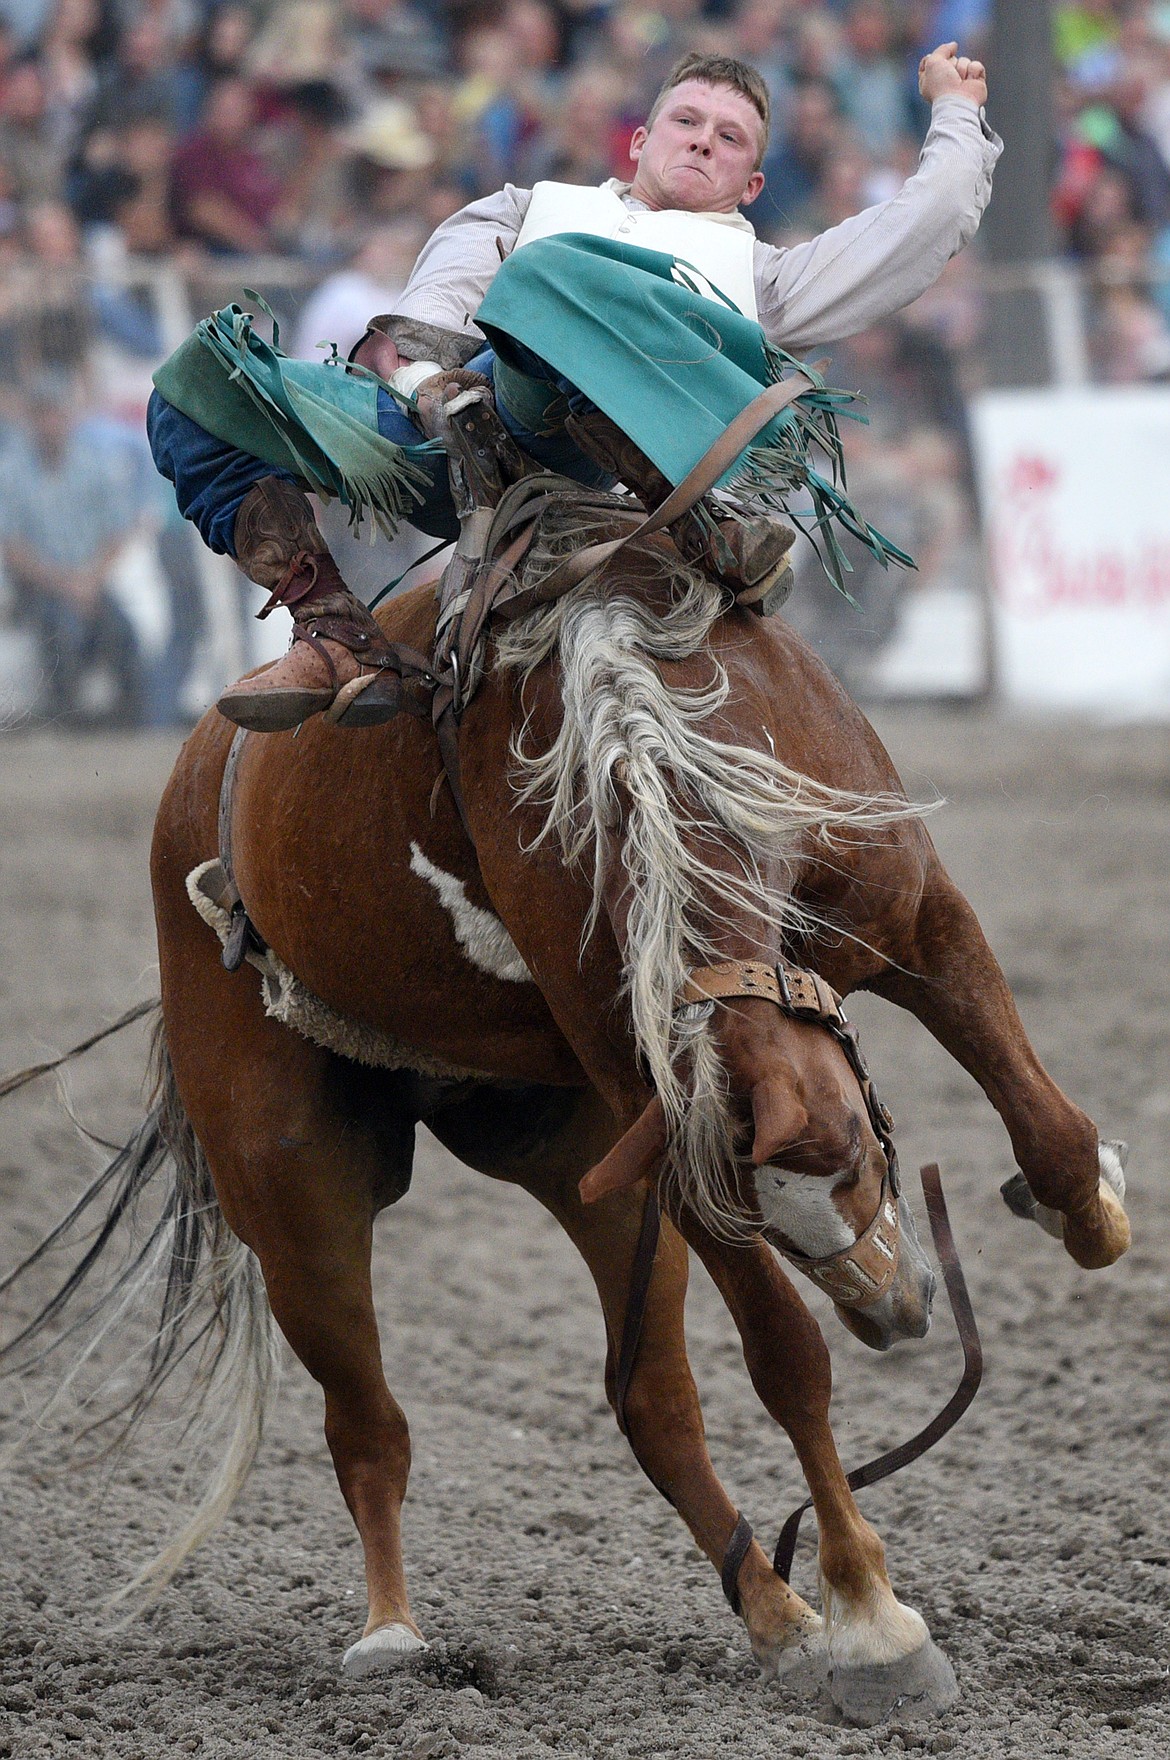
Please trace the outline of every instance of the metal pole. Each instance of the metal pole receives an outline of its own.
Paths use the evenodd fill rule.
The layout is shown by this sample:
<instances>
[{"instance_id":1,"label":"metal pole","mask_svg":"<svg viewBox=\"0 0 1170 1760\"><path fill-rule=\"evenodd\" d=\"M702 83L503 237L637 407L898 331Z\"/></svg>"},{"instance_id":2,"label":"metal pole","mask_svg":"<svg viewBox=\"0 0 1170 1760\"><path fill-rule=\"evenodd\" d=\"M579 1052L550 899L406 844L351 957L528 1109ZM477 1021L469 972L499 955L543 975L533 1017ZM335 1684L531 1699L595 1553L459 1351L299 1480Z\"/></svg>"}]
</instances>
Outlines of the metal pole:
<instances>
[{"instance_id":1,"label":"metal pole","mask_svg":"<svg viewBox=\"0 0 1170 1760\"><path fill-rule=\"evenodd\" d=\"M989 67L989 116L1005 139L1005 151L996 172L994 195L980 230L987 258L994 265L1037 265L1054 254L1050 194L1054 157L1054 51L1050 0L994 0ZM1033 286L991 293L987 358L989 383L998 386L1036 386L1051 383L1057 363L1051 358L1051 331L1038 278Z\"/></svg>"}]
</instances>

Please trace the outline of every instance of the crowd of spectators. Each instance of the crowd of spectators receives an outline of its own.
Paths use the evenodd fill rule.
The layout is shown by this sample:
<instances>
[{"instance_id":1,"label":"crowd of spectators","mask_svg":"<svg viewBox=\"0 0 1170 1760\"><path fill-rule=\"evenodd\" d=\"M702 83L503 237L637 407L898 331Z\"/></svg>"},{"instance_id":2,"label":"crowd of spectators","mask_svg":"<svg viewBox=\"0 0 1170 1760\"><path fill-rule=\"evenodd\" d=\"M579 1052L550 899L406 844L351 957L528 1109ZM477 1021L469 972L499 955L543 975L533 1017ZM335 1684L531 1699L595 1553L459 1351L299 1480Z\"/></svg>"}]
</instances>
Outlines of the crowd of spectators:
<instances>
[{"instance_id":1,"label":"crowd of spectators","mask_svg":"<svg viewBox=\"0 0 1170 1760\"><path fill-rule=\"evenodd\" d=\"M1097 378L1111 384L1170 379L1170 6L1158 0L1082 0L1054 8L1058 136L1053 209L1059 245L1083 265L1093 302L1093 360Z\"/></svg>"},{"instance_id":2,"label":"crowd of spectators","mask_svg":"<svg viewBox=\"0 0 1170 1760\"><path fill-rule=\"evenodd\" d=\"M772 94L775 123L766 169L770 185L753 218L767 236L820 227L846 204L887 191L911 166L926 119L915 85L919 55L950 31L977 53L990 0L443 0L0 0L0 235L23 245L38 210L64 203L89 244L139 255L281 252L330 266L355 248L371 221L409 217L422 232L461 204L510 180L522 184L543 177L590 181L630 171L626 145L670 63L688 46L709 46L738 53L760 66Z\"/></svg>"},{"instance_id":3,"label":"crowd of spectators","mask_svg":"<svg viewBox=\"0 0 1170 1760\"><path fill-rule=\"evenodd\" d=\"M758 232L779 243L806 236L894 192L913 168L928 118L916 90L917 61L934 44L956 37L967 54L987 54L993 0L0 0L0 446L35 453L48 368L79 415L98 402L107 426L137 431L147 371L166 350L158 305L126 282L125 264L157 265L204 286L224 286L234 263L264 257L297 264L302 281L294 348L307 354L325 337L346 347L370 310L387 308L425 236L450 212L501 184L630 176L627 143L670 63L690 46L734 52L760 67L771 93L774 121L764 191L751 213ZM1153 0L1057 0L1053 10L1059 85L1052 203L1060 248L1082 261L1095 296L1092 342L1098 375L1110 381L1170 377L1170 5ZM869 459L887 474L901 447L907 475L965 478L962 391L976 364L981 304L969 256L905 319L839 353L834 371L870 390L878 416L872 435L854 439L863 476ZM133 394L113 392L93 364L107 358L141 365ZM142 489L126 533L150 522L174 541L170 514ZM160 695L148 677L118 699L148 705ZM3 504L0 532L10 601L16 591ZM188 632L195 613L174 612Z\"/></svg>"}]
</instances>

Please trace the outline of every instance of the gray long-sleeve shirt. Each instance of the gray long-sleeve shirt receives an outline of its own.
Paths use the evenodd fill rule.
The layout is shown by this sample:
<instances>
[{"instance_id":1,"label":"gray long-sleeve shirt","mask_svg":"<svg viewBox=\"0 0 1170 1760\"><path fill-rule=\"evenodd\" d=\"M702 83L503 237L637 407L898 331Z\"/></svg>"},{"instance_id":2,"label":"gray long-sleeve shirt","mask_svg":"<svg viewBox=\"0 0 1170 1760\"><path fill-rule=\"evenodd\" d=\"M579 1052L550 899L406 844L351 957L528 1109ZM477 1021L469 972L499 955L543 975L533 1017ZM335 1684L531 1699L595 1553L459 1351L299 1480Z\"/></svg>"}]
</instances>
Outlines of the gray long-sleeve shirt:
<instances>
[{"instance_id":1,"label":"gray long-sleeve shirt","mask_svg":"<svg viewBox=\"0 0 1170 1760\"><path fill-rule=\"evenodd\" d=\"M755 241L754 272L759 321L771 342L796 354L851 336L912 302L933 284L950 258L971 240L990 197L992 174L1003 145L972 103L956 96L937 99L917 170L894 197L861 212L806 243L786 249ZM532 193L509 184L500 191L472 203L441 224L420 253L395 315L478 339L475 316L502 259L515 245ZM634 211L646 205L626 194L622 200Z\"/></svg>"}]
</instances>

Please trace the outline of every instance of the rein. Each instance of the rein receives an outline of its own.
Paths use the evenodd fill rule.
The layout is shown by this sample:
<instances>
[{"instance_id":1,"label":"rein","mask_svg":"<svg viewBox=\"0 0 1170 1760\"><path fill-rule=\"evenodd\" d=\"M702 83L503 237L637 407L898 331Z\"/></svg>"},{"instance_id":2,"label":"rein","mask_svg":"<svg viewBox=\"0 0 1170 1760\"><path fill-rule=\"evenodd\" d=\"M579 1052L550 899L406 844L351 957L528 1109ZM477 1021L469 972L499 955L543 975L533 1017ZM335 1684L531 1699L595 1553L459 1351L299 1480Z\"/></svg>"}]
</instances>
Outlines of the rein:
<instances>
[{"instance_id":1,"label":"rein","mask_svg":"<svg viewBox=\"0 0 1170 1760\"><path fill-rule=\"evenodd\" d=\"M843 1014L840 998L818 974L780 959L775 966L741 960L692 970L679 1004L758 997L771 1001L787 1016L820 1025L840 1043L860 1086L870 1121L887 1161L876 1216L852 1245L822 1258L810 1258L790 1250L765 1230L769 1243L843 1307L864 1309L885 1294L897 1271L900 1235L898 1217L899 1178L891 1115L878 1097L861 1052L856 1030ZM932 1236L964 1357L964 1370L957 1389L936 1416L913 1437L846 1475L852 1492L872 1486L920 1458L956 1425L975 1397L982 1379L983 1355L975 1318L950 1224L937 1162L923 1166L920 1173ZM619 1424L627 1432L625 1402L645 1310L659 1228L659 1207L653 1189L647 1195L618 1356L615 1402ZM734 1613L741 1613L737 1578L755 1535L749 1521L740 1513L724 1555L720 1582ZM780 1531L772 1568L785 1583L789 1581L801 1520L814 1503L810 1496L791 1513Z\"/></svg>"},{"instance_id":2,"label":"rein","mask_svg":"<svg viewBox=\"0 0 1170 1760\"><path fill-rule=\"evenodd\" d=\"M957 1424L972 1402L980 1386L983 1369L982 1348L966 1282L952 1232L937 1162L921 1166L920 1175L932 1236L964 1356L964 1368L958 1387L938 1414L913 1437L847 1474L847 1483L854 1492L879 1482L921 1457ZM791 1513L781 1530L773 1561L774 1570L786 1583L789 1579L801 1520L813 1502L809 1497Z\"/></svg>"},{"instance_id":3,"label":"rein","mask_svg":"<svg viewBox=\"0 0 1170 1760\"><path fill-rule=\"evenodd\" d=\"M971 1404L981 1383L984 1358L975 1319L949 1220L937 1162L922 1166L920 1173L932 1235L964 1356L964 1370L955 1392L933 1419L911 1438L846 1474L846 1483L853 1492L872 1486L922 1457L955 1426ZM741 1614L738 1575L755 1535L749 1521L740 1513L724 1556L721 1575L723 1591L734 1613ZM785 1583L789 1582L801 1521L814 1502L810 1496L791 1512L780 1532L772 1563L774 1571Z\"/></svg>"}]
</instances>

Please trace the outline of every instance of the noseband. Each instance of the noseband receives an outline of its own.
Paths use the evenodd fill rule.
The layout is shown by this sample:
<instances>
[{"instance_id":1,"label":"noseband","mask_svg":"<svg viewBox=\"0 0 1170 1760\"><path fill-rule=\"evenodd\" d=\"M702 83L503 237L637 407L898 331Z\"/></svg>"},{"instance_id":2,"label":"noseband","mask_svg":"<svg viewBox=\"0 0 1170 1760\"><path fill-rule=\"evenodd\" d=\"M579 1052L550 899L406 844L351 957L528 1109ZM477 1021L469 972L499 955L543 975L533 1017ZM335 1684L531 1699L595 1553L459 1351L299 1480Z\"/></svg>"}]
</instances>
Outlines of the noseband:
<instances>
[{"instance_id":1,"label":"noseband","mask_svg":"<svg viewBox=\"0 0 1170 1760\"><path fill-rule=\"evenodd\" d=\"M819 1286L841 1307L861 1309L873 1305L888 1291L896 1274L900 1255L899 1180L892 1117L879 1098L862 1055L856 1028L845 1018L840 998L819 974L780 960L773 966L760 962L732 961L692 970L679 1002L686 1004L758 997L770 1001L787 1017L822 1026L840 1045L858 1083L872 1129L887 1160L877 1210L870 1223L851 1245L823 1257L810 1257L783 1245L770 1228L763 1235L781 1255Z\"/></svg>"}]
</instances>

